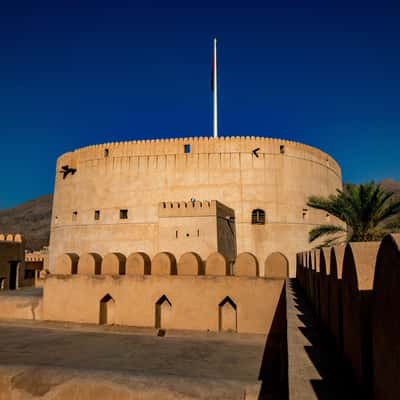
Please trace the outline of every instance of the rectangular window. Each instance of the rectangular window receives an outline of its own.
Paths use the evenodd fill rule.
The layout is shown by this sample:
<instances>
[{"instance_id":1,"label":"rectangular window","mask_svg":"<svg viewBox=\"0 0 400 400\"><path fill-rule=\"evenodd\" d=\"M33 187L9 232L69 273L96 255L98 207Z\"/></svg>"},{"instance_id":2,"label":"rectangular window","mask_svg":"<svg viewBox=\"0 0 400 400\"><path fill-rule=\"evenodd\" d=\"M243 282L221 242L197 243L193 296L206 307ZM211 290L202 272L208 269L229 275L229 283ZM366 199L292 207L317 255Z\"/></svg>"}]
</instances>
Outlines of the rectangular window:
<instances>
[{"instance_id":1,"label":"rectangular window","mask_svg":"<svg viewBox=\"0 0 400 400\"><path fill-rule=\"evenodd\" d=\"M95 210L94 213L94 220L100 220L100 210Z\"/></svg>"},{"instance_id":2,"label":"rectangular window","mask_svg":"<svg viewBox=\"0 0 400 400\"><path fill-rule=\"evenodd\" d=\"M120 212L120 219L128 219L128 210L126 209L121 209Z\"/></svg>"},{"instance_id":3,"label":"rectangular window","mask_svg":"<svg viewBox=\"0 0 400 400\"><path fill-rule=\"evenodd\" d=\"M77 220L78 212L77 211L73 211L72 216L72 221L76 221Z\"/></svg>"},{"instance_id":4,"label":"rectangular window","mask_svg":"<svg viewBox=\"0 0 400 400\"><path fill-rule=\"evenodd\" d=\"M191 152L191 149L190 144L185 144L184 147L184 153L186 153L186 154Z\"/></svg>"}]
</instances>

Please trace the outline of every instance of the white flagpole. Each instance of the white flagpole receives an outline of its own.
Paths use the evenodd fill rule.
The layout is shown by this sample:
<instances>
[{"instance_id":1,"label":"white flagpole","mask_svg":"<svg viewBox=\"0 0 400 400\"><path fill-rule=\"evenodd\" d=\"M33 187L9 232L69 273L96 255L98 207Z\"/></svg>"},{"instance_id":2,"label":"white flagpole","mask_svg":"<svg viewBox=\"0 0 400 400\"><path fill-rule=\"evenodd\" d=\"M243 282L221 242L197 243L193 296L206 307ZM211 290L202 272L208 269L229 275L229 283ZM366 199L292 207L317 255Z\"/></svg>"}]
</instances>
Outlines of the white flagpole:
<instances>
[{"instance_id":1,"label":"white flagpole","mask_svg":"<svg viewBox=\"0 0 400 400\"><path fill-rule=\"evenodd\" d=\"M217 40L218 39L214 38L213 60L214 65L213 66L213 75L214 73L213 80L214 84L213 93L213 137L216 138L218 137L218 106L217 95L218 91L217 76Z\"/></svg>"}]
</instances>

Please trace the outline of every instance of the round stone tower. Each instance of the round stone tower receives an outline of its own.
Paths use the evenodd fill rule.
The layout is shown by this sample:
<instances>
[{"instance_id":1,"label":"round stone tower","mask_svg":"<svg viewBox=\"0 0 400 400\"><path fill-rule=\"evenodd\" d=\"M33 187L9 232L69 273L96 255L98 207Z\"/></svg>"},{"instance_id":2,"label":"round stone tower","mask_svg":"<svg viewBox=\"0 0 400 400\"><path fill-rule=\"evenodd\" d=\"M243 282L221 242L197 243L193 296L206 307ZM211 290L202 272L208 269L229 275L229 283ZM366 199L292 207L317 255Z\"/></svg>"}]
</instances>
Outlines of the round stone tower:
<instances>
[{"instance_id":1,"label":"round stone tower","mask_svg":"<svg viewBox=\"0 0 400 400\"><path fill-rule=\"evenodd\" d=\"M181 241L178 247L172 241L175 234L177 240L183 240L175 222L171 220L169 233L167 224L160 230L160 204L196 204L203 201L216 201L228 210L222 216L234 224L236 254L249 251L257 257L262 277L264 261L273 253L278 252L288 258L291 276L295 273L295 253L309 248L308 233L315 225L329 222L331 217L322 211L307 209L307 198L311 195L327 196L342 186L340 166L329 155L315 148L291 141L258 137L187 138L150 140L110 143L85 147L62 155L57 162L51 229L49 267L53 271L56 258L63 253L83 254L91 251L103 255L110 252L129 254L135 251L146 252L151 258L160 251L168 251L169 242L177 259L196 244L195 235L205 244L212 235L207 231L206 216L211 222L214 217L203 210L198 213L177 214L181 222L185 218L201 218L201 230L193 230L187 242ZM170 233L171 241L164 239ZM213 211L218 220L218 211ZM185 228L190 225L186 219Z\"/></svg>"}]
</instances>

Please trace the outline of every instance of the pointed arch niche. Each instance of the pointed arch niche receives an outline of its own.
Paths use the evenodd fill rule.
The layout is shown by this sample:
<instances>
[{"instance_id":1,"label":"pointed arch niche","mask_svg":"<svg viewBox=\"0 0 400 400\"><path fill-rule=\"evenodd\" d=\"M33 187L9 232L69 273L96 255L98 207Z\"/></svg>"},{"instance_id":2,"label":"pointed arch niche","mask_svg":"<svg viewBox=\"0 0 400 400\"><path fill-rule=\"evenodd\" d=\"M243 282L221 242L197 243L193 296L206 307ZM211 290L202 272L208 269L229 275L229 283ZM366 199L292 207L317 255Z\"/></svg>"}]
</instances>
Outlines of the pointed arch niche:
<instances>
[{"instance_id":1,"label":"pointed arch niche","mask_svg":"<svg viewBox=\"0 0 400 400\"><path fill-rule=\"evenodd\" d=\"M219 331L226 331L237 332L237 306L233 300L228 296L226 296L219 305Z\"/></svg>"},{"instance_id":2,"label":"pointed arch niche","mask_svg":"<svg viewBox=\"0 0 400 400\"><path fill-rule=\"evenodd\" d=\"M115 300L108 294L107 294L100 300L99 315L99 324L107 325L111 325L115 324Z\"/></svg>"},{"instance_id":3,"label":"pointed arch niche","mask_svg":"<svg viewBox=\"0 0 400 400\"><path fill-rule=\"evenodd\" d=\"M171 326L172 304L165 294L159 298L155 305L155 328L160 329L165 329L170 327Z\"/></svg>"}]
</instances>

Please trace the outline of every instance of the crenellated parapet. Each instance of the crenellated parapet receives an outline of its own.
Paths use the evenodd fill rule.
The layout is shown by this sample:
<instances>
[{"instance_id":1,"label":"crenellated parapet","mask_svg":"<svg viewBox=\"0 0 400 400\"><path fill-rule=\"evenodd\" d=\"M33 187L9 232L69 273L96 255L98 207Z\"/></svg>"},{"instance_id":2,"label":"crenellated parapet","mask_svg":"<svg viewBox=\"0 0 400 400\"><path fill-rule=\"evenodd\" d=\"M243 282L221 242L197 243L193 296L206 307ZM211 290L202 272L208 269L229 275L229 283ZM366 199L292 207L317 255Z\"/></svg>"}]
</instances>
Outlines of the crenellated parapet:
<instances>
[{"instance_id":1,"label":"crenellated parapet","mask_svg":"<svg viewBox=\"0 0 400 400\"><path fill-rule=\"evenodd\" d=\"M322 325L331 336L336 347L352 369L354 378L365 393L374 392L375 399L400 398L398 379L400 375L400 364L396 361L400 356L398 342L400 335L400 315L399 311L400 293L400 234L393 234L385 237L382 242L350 243L320 250L314 250L297 254L297 280L311 302Z\"/></svg>"},{"instance_id":2,"label":"crenellated parapet","mask_svg":"<svg viewBox=\"0 0 400 400\"><path fill-rule=\"evenodd\" d=\"M253 161L255 166L259 165L261 160L269 156L300 158L321 164L334 171L337 175L341 175L340 167L335 160L326 153L313 147L301 143L283 139L251 136L214 137L196 137L112 142L88 146L64 154L58 159L57 170L67 165L74 169L84 165L89 165L113 169L126 167L139 169L176 168L189 167L196 163L201 167L221 167L225 166L234 167L237 163ZM240 153L244 156L246 160L240 160Z\"/></svg>"},{"instance_id":3,"label":"crenellated parapet","mask_svg":"<svg viewBox=\"0 0 400 400\"><path fill-rule=\"evenodd\" d=\"M255 255L245 252L238 255L232 263L221 253L214 252L204 259L194 252L186 252L178 258L170 252L160 252L151 259L145 252L134 252L127 256L120 253L109 253L103 256L96 253L86 253L79 255L72 253L62 254L56 261L55 274L66 275L113 275L122 277L126 275L137 276L153 275L169 276L173 279L173 275L190 276L227 276L260 278L259 262ZM288 266L286 258L281 253L273 253L264 261L265 278L274 279L285 279L288 275Z\"/></svg>"},{"instance_id":4,"label":"crenellated parapet","mask_svg":"<svg viewBox=\"0 0 400 400\"><path fill-rule=\"evenodd\" d=\"M47 250L41 250L39 251L26 252L25 254L25 262L44 262L48 254Z\"/></svg>"},{"instance_id":5,"label":"crenellated parapet","mask_svg":"<svg viewBox=\"0 0 400 400\"><path fill-rule=\"evenodd\" d=\"M234 217L234 210L215 200L207 200L201 201L194 199L191 201L186 201L174 202L168 201L164 202L160 202L158 206L158 217L181 217L185 216L196 217L198 216L221 215Z\"/></svg>"},{"instance_id":6,"label":"crenellated parapet","mask_svg":"<svg viewBox=\"0 0 400 400\"><path fill-rule=\"evenodd\" d=\"M162 329L189 329L209 331L227 331L249 333L268 334L278 313L282 319L286 310L280 306L286 276L267 278L259 277L259 262L253 254L247 252L238 255L232 265L223 254L217 252L211 253L204 259L194 252L186 252L178 258L172 253L163 251L151 258L143 252L134 252L127 256L120 253L109 253L101 256L97 253L87 253L79 255L71 253L64 254L57 259L55 274L49 274L44 281L43 310L43 319L57 321L67 321L85 323L113 324ZM285 333L283 324L278 330L275 322L273 335ZM273 266L268 264L275 257L270 257L265 266L267 270L273 270Z\"/></svg>"},{"instance_id":7,"label":"crenellated parapet","mask_svg":"<svg viewBox=\"0 0 400 400\"><path fill-rule=\"evenodd\" d=\"M0 233L0 242L9 242L22 243L24 240L23 236L21 234L17 233L18 234L4 233Z\"/></svg>"}]
</instances>

